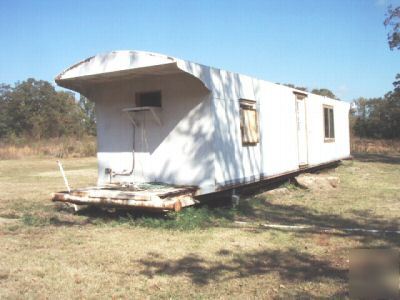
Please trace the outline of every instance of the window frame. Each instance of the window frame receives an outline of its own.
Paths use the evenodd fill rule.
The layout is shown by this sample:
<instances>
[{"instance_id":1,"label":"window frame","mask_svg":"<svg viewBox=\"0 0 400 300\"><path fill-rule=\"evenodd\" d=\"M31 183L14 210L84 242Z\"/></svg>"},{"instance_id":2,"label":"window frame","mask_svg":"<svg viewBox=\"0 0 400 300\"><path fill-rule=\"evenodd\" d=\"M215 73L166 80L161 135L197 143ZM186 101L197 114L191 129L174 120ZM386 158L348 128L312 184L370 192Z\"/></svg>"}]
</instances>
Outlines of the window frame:
<instances>
[{"instance_id":1,"label":"window frame","mask_svg":"<svg viewBox=\"0 0 400 300\"><path fill-rule=\"evenodd\" d=\"M258 111L256 107L256 101L252 100L244 99L239 99L239 117L240 127L242 146L256 146L259 142L260 144L260 137L259 120ZM255 139L251 141L247 141L246 135L244 130L246 129L245 124L243 124L243 117L246 115L242 112L247 111L245 110L254 112L254 122L256 131L255 134L256 135ZM248 126L246 130L251 130Z\"/></svg>"},{"instance_id":2,"label":"window frame","mask_svg":"<svg viewBox=\"0 0 400 300\"><path fill-rule=\"evenodd\" d=\"M323 117L323 128L324 142L326 143L335 142L335 124L334 111L334 107L331 105L325 105L324 103L322 111ZM326 118L325 111L327 111L327 121ZM327 126L329 127L327 129L326 125ZM328 131L328 137L327 134L326 134Z\"/></svg>"}]
</instances>

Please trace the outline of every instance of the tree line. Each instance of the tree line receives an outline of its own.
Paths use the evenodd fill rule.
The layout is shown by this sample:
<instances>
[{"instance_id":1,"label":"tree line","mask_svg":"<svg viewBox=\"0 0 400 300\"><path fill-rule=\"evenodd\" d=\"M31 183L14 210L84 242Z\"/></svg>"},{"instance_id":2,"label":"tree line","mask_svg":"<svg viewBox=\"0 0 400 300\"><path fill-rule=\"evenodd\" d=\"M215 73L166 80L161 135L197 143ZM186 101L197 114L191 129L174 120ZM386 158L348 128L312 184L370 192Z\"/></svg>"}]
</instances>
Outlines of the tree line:
<instances>
[{"instance_id":1,"label":"tree line","mask_svg":"<svg viewBox=\"0 0 400 300\"><path fill-rule=\"evenodd\" d=\"M351 123L354 134L361 137L393 139L394 138L400 138L400 74L397 74L393 83L394 88L382 97L366 99L361 97L355 100L351 111ZM386 15L384 22L384 26L388 29L387 39L390 50L400 50L400 7L389 6Z\"/></svg>"},{"instance_id":2,"label":"tree line","mask_svg":"<svg viewBox=\"0 0 400 300\"><path fill-rule=\"evenodd\" d=\"M17 83L13 86L5 84L0 84L0 139L10 139L14 137L39 139L44 138L52 138L64 136L71 136L80 137L84 135L95 135L95 125L94 104L82 96L77 102L73 93L62 91L57 91L52 84L46 81L30 78L26 80Z\"/></svg>"},{"instance_id":3,"label":"tree line","mask_svg":"<svg viewBox=\"0 0 400 300\"><path fill-rule=\"evenodd\" d=\"M297 86L293 84L289 83L285 83L281 85L284 85L288 87L303 91L308 92L333 99L339 99L330 89L324 88L316 88L311 90L306 87L301 86Z\"/></svg>"},{"instance_id":4,"label":"tree line","mask_svg":"<svg viewBox=\"0 0 400 300\"><path fill-rule=\"evenodd\" d=\"M351 112L351 123L353 134L360 137L389 139L400 138L400 74L397 74L393 90L387 93L382 97L369 99L361 97L353 101Z\"/></svg>"}]
</instances>

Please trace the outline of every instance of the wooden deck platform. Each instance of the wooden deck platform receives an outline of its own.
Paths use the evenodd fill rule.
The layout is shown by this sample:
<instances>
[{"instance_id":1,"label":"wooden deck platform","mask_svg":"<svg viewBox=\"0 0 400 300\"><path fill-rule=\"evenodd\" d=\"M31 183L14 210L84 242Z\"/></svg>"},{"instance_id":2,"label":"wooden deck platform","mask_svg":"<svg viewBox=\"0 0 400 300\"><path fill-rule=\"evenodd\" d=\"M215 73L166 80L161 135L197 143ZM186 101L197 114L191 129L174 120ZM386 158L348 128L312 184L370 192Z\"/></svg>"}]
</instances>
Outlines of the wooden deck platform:
<instances>
[{"instance_id":1,"label":"wooden deck platform","mask_svg":"<svg viewBox=\"0 0 400 300\"><path fill-rule=\"evenodd\" d=\"M159 183L144 183L133 186L113 185L93 187L71 190L71 192L63 191L52 194L52 201L64 202L79 205L88 205L103 206L125 208L137 208L164 211L168 210L179 211L183 207L193 205L197 202L193 196L198 188L191 186L176 186Z\"/></svg>"}]
</instances>

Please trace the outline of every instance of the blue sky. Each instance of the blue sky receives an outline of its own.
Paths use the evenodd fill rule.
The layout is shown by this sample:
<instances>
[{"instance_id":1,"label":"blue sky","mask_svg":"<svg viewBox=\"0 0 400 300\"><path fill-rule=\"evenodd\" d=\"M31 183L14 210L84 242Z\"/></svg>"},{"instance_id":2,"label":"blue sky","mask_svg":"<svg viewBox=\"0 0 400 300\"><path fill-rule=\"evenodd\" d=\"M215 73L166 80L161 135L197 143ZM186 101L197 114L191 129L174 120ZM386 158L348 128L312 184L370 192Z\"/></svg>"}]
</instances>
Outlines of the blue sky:
<instances>
[{"instance_id":1,"label":"blue sky","mask_svg":"<svg viewBox=\"0 0 400 300\"><path fill-rule=\"evenodd\" d=\"M389 4L400 5L400 0L319 0L209 1L197 0L161 1L90 1L0 0L0 27L1 31L0 64L0 83L12 83L31 77L52 81L57 74L67 67L89 56L113 50L143 50L162 53L220 68L245 74L275 82L293 83L300 86L330 88L343 99L349 101L360 96L371 97L380 96L391 89L396 74L400 72L400 51L390 51L387 44L386 31L383 25L386 9Z\"/></svg>"}]
</instances>

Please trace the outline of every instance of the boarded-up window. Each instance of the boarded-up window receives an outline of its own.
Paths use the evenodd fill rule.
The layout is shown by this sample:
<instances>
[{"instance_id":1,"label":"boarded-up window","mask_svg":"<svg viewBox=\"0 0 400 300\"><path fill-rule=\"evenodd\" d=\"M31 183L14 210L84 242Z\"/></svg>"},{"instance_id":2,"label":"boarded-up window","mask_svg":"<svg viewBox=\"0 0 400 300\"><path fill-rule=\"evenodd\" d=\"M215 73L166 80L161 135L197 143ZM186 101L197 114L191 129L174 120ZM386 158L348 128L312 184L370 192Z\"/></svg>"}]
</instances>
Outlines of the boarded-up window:
<instances>
[{"instance_id":1,"label":"boarded-up window","mask_svg":"<svg viewBox=\"0 0 400 300\"><path fill-rule=\"evenodd\" d=\"M136 105L139 107L161 107L161 91L150 91L152 92L148 92L136 93Z\"/></svg>"},{"instance_id":2,"label":"boarded-up window","mask_svg":"<svg viewBox=\"0 0 400 300\"><path fill-rule=\"evenodd\" d=\"M323 106L324 122L324 133L325 141L334 141L335 136L334 123L334 114L333 107L329 106Z\"/></svg>"},{"instance_id":3,"label":"boarded-up window","mask_svg":"<svg viewBox=\"0 0 400 300\"><path fill-rule=\"evenodd\" d=\"M256 145L259 141L259 135L258 116L257 111L255 105L255 101L240 99L240 125L242 141L242 145Z\"/></svg>"}]
</instances>

